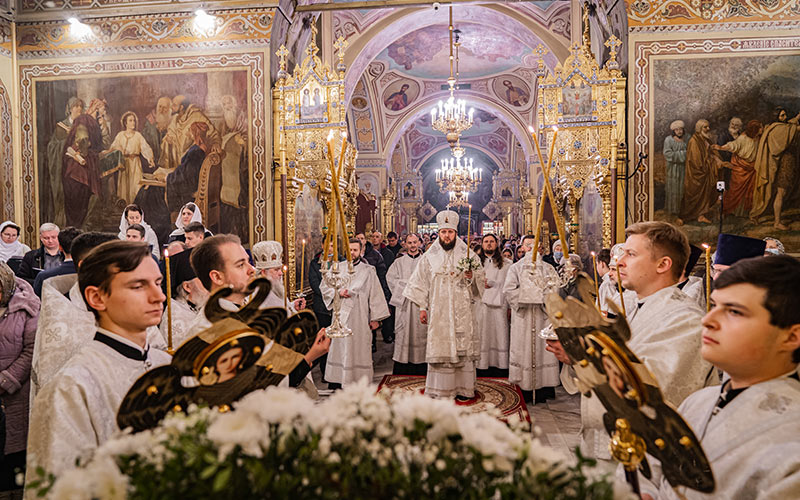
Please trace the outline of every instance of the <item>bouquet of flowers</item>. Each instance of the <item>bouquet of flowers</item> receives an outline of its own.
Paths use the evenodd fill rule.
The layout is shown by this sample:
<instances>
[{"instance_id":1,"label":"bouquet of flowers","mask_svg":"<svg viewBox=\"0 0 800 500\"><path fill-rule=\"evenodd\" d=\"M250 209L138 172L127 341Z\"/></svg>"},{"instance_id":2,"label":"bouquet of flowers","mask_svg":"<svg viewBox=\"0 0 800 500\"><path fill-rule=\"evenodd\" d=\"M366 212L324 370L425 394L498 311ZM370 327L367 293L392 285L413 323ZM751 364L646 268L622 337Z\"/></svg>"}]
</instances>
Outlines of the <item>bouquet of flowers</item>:
<instances>
[{"instance_id":1,"label":"bouquet of flowers","mask_svg":"<svg viewBox=\"0 0 800 500\"><path fill-rule=\"evenodd\" d=\"M594 499L634 498L626 492L627 486L599 474L590 460L567 458L542 444L519 423L505 424L489 413L469 414L450 401L436 400L417 394L376 395L374 386L361 383L343 389L318 405L294 389L273 387L249 394L233 406L235 410L223 413L215 409L192 407L185 413L172 413L156 428L136 434L122 433L99 448L90 461L55 478L41 472L34 491L40 496L62 499L139 499L212 498L216 500L254 498L335 499L501 498Z\"/></svg>"},{"instance_id":2,"label":"bouquet of flowers","mask_svg":"<svg viewBox=\"0 0 800 500\"><path fill-rule=\"evenodd\" d=\"M479 261L474 255L470 257L465 257L459 260L456 267L458 271L463 273L479 269L481 267Z\"/></svg>"}]
</instances>

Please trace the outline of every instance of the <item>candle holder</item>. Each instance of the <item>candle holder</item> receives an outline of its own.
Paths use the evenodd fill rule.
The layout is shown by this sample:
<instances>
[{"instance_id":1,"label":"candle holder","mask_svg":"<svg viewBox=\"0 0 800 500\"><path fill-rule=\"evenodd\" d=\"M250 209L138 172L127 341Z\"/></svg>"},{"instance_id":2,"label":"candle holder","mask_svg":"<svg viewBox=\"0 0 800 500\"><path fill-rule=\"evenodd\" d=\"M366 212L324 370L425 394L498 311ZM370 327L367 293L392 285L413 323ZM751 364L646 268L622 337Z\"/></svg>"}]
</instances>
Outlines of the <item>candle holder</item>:
<instances>
[{"instance_id":1,"label":"candle holder","mask_svg":"<svg viewBox=\"0 0 800 500\"><path fill-rule=\"evenodd\" d=\"M324 273L323 278L326 284L334 289L334 294L332 308L332 321L330 326L326 328L326 335L330 338L344 338L352 335L352 330L342 323L340 318L341 304L341 297L339 293L341 289L350 283L352 271L346 273L341 270L338 262L334 262L330 268Z\"/></svg>"}]
</instances>

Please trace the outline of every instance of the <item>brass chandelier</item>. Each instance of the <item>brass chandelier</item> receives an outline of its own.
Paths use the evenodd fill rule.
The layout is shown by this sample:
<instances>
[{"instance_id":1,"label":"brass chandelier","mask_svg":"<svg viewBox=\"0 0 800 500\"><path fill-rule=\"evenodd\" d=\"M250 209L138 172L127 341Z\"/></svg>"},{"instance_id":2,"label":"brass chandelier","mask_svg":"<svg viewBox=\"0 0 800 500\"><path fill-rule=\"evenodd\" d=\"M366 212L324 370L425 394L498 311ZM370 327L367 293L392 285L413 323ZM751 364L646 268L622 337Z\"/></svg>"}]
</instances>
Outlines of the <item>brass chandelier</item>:
<instances>
[{"instance_id":1,"label":"brass chandelier","mask_svg":"<svg viewBox=\"0 0 800 500\"><path fill-rule=\"evenodd\" d=\"M439 186L441 192L445 192L449 193L449 205L454 206L464 206L468 204L468 197L470 192L476 191L482 180L482 168L473 168L473 160L464 158L462 163L462 158L454 158L441 159L441 168L436 170L436 181Z\"/></svg>"},{"instance_id":2,"label":"brass chandelier","mask_svg":"<svg viewBox=\"0 0 800 500\"><path fill-rule=\"evenodd\" d=\"M457 86L458 66L458 49L460 45L457 32L454 40L453 9L451 5L449 9L450 76L448 80L450 95L446 102L440 101L431 111L431 120L432 128L445 134L447 141L450 145L453 156L458 159L464 155L464 150L460 145L460 134L472 126L474 109L466 110L466 102L462 99L456 99L454 94Z\"/></svg>"}]
</instances>

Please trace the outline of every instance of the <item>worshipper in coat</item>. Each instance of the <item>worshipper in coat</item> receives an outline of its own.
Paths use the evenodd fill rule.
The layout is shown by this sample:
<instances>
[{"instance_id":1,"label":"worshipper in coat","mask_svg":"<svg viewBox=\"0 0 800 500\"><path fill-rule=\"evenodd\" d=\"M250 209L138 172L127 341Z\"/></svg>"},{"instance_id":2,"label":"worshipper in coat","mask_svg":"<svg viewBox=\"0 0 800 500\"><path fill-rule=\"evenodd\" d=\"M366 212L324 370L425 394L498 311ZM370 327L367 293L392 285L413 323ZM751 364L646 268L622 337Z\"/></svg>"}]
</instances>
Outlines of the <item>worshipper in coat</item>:
<instances>
[{"instance_id":1,"label":"worshipper in coat","mask_svg":"<svg viewBox=\"0 0 800 500\"><path fill-rule=\"evenodd\" d=\"M514 263L510 268L503 286L503 294L511 309L511 323L509 365L509 381L518 384L522 390L526 402L543 402L559 383L559 372L558 363L554 355L546 351L546 341L538 335L549 323L544 303L548 294L557 291L558 275L553 266L546 263L538 253L534 271L536 282L532 273L532 253L535 239L531 234L522 238L519 248L524 248L526 256Z\"/></svg>"},{"instance_id":2,"label":"worshipper in coat","mask_svg":"<svg viewBox=\"0 0 800 500\"><path fill-rule=\"evenodd\" d=\"M196 276L190 262L190 252L183 251L170 256L169 262L170 266L171 290L166 290L166 277L162 283L164 292L171 294L172 318L172 345L175 350L190 338L189 329L201 311L208 297L208 293ZM169 344L169 329L168 312L166 306L159 328L165 343Z\"/></svg>"},{"instance_id":3,"label":"worshipper in coat","mask_svg":"<svg viewBox=\"0 0 800 500\"><path fill-rule=\"evenodd\" d=\"M16 274L33 285L36 275L43 270L51 269L60 266L65 257L63 251L61 251L58 241L58 234L60 230L57 225L48 222L41 225L39 231L40 235L41 247L35 250L31 250L24 255Z\"/></svg>"},{"instance_id":4,"label":"worshipper in coat","mask_svg":"<svg viewBox=\"0 0 800 500\"><path fill-rule=\"evenodd\" d=\"M480 358L477 364L478 376L507 378L509 369L509 344L510 326L508 312L508 304L503 294L503 287L512 262L503 258L499 249L499 241L494 234L485 234L481 241L481 247L478 252L484 272L484 290L481 300L476 302L475 313L478 329L481 333Z\"/></svg>"},{"instance_id":5,"label":"worshipper in coat","mask_svg":"<svg viewBox=\"0 0 800 500\"><path fill-rule=\"evenodd\" d=\"M191 251L190 259L192 268L204 287L211 295L223 288L229 288L232 292L225 298L219 299L219 304L223 309L233 312L238 311L248 300L248 286L255 273L255 269L250 263L249 257L238 236L231 234L220 234L205 239ZM318 332L315 342L304 356L306 363L299 363L284 380L288 379L288 386L296 388L303 384L315 361L328 352L330 341L323 328ZM202 310L189 327L189 335L193 336L213 325ZM273 342L264 347L264 354L272 348Z\"/></svg>"},{"instance_id":6,"label":"worshipper in coat","mask_svg":"<svg viewBox=\"0 0 800 500\"><path fill-rule=\"evenodd\" d=\"M637 306L627 313L627 321L630 327L631 337L627 344L630 349L654 375L666 401L676 407L690 394L706 386L718 383L715 369L700 357L703 310L690 298L675 286L684 268L690 251L687 237L676 227L667 222L639 222L627 228L623 254L617 262L623 286L637 293ZM605 409L596 397L589 398L581 396L581 451L585 456L610 462L609 437L602 420ZM575 373L559 342L547 340L548 348L565 365L560 376L565 389L572 394L578 391L574 381Z\"/></svg>"},{"instance_id":7,"label":"worshipper in coat","mask_svg":"<svg viewBox=\"0 0 800 500\"><path fill-rule=\"evenodd\" d=\"M195 222L202 223L202 214L198 206L194 202L189 202L184 205L181 208L175 222L176 229L169 234L168 243L175 241L185 241L185 228ZM205 232L205 237L214 236L211 232L206 229Z\"/></svg>"},{"instance_id":8,"label":"worshipper in coat","mask_svg":"<svg viewBox=\"0 0 800 500\"><path fill-rule=\"evenodd\" d=\"M389 309L374 267L369 264L361 257L363 247L360 239L350 238L349 247L354 271L350 276L350 281L345 288L340 289L338 294L341 301L340 318L343 325L352 330L352 335L345 337L332 339L326 365L325 379L333 389L355 382L366 377L369 382L373 378L373 364L371 348L372 342L372 332L378 328L381 321L389 316ZM332 311L336 291L323 280L320 287L325 305ZM345 267L344 263L338 265Z\"/></svg>"},{"instance_id":9,"label":"worshipper in coat","mask_svg":"<svg viewBox=\"0 0 800 500\"><path fill-rule=\"evenodd\" d=\"M480 332L476 326L474 314L474 301L480 299L484 290L483 271L478 262L474 270L458 266L467 256L467 246L457 235L459 215L450 209L438 213L436 218L439 230L439 236L422 256L404 291L404 296L420 306L420 322L428 326L428 338L426 348L426 360L428 364L425 394L435 398L455 398L459 400L469 400L475 396L475 364L480 358ZM476 262L478 258L472 254L471 258Z\"/></svg>"},{"instance_id":10,"label":"worshipper in coat","mask_svg":"<svg viewBox=\"0 0 800 500\"><path fill-rule=\"evenodd\" d=\"M743 259L764 256L766 245L766 241L732 234L720 233L718 239L715 254L713 258L712 269L712 279L716 279L722 272L738 261Z\"/></svg>"},{"instance_id":11,"label":"worshipper in coat","mask_svg":"<svg viewBox=\"0 0 800 500\"><path fill-rule=\"evenodd\" d=\"M77 269L70 253L72 241L83 232L75 227L70 226L58 232L58 239L59 245L64 254L64 261L58 266L38 273L34 281L33 286L34 291L38 297L41 297L41 291L43 282L47 279L57 276L76 273Z\"/></svg>"},{"instance_id":12,"label":"worshipper in coat","mask_svg":"<svg viewBox=\"0 0 800 500\"><path fill-rule=\"evenodd\" d=\"M124 210L121 217L119 227L120 231L118 235L120 240L127 240L127 230L129 226L136 224L142 225L145 229L145 242L150 245L152 253L157 261L160 257L160 249L158 239L152 227L144 221L144 215L142 210L138 205L130 204Z\"/></svg>"},{"instance_id":13,"label":"worshipper in coat","mask_svg":"<svg viewBox=\"0 0 800 500\"><path fill-rule=\"evenodd\" d=\"M24 472L25 467L28 427L31 359L34 347L34 340L40 304L30 285L24 280L15 276L12 270L4 263L0 261L0 391L5 417L5 444L0 462L0 498L21 498L21 485L16 482L17 472Z\"/></svg>"},{"instance_id":14,"label":"worshipper in coat","mask_svg":"<svg viewBox=\"0 0 800 500\"><path fill-rule=\"evenodd\" d=\"M96 331L95 317L87 307L79 287L77 274L52 277L43 283L40 312L33 355L31 379L31 401L33 401L40 388L55 378L55 374L85 345L90 343ZM76 237L71 246L72 256L78 267L91 250L107 241L115 241L116 237L112 233L86 232ZM148 342L153 348L165 350L166 345L156 325L147 328Z\"/></svg>"},{"instance_id":15,"label":"worshipper in coat","mask_svg":"<svg viewBox=\"0 0 800 500\"><path fill-rule=\"evenodd\" d=\"M283 260L282 262L283 250L282 245L276 241L262 241L257 243L253 246L251 251L257 275L265 277L269 279L272 286L269 294L262 305L261 308L272 307L286 307L289 316L305 308L306 302L304 298L298 298L293 301L288 300L284 303L284 296L287 292L284 285Z\"/></svg>"},{"instance_id":16,"label":"worshipper in coat","mask_svg":"<svg viewBox=\"0 0 800 500\"><path fill-rule=\"evenodd\" d=\"M20 227L12 221L5 221L0 226L0 261L5 262L14 257L22 258L26 253L31 251L30 247L19 241Z\"/></svg>"},{"instance_id":17,"label":"worshipper in coat","mask_svg":"<svg viewBox=\"0 0 800 500\"><path fill-rule=\"evenodd\" d=\"M425 352L427 340L427 326L420 322L419 306L405 297L403 293L409 279L415 270L422 254L420 250L421 241L417 234L412 233L406 237L406 252L396 258L387 273L387 282L391 290L391 299L390 303L395 309L395 341L393 359L394 363L393 374L398 375L425 375L427 371Z\"/></svg>"},{"instance_id":18,"label":"worshipper in coat","mask_svg":"<svg viewBox=\"0 0 800 500\"><path fill-rule=\"evenodd\" d=\"M722 385L699 390L684 400L678 410L698 437L714 474L716 490L708 495L682 487L673 490L661 473L660 463L648 456L652 474L650 481L640 475L642 499L687 500L711 499L741 500L796 499L800 493L800 384L797 367L800 362L800 297L795 290L800 278L800 262L789 256L742 259L716 279L711 297L712 309L703 319L702 358L726 374Z\"/></svg>"},{"instance_id":19,"label":"worshipper in coat","mask_svg":"<svg viewBox=\"0 0 800 500\"><path fill-rule=\"evenodd\" d=\"M677 287L690 297L694 299L701 308L705 309L706 305L705 281L703 278L690 275L703 252L703 250L695 245L690 245L690 255L683 273L680 278Z\"/></svg>"},{"instance_id":20,"label":"worshipper in coat","mask_svg":"<svg viewBox=\"0 0 800 500\"><path fill-rule=\"evenodd\" d=\"M140 242L110 241L98 246L84 258L79 267L79 287L87 306L93 313L97 321L94 339L84 344L51 381L45 384L35 398L31 412L27 464L27 469L33 471L40 467L56 476L73 467L77 459L84 459L117 432L116 415L121 401L134 382L148 370L171 362L171 355L149 345L147 329L158 324L161 319L165 297L161 289L162 276L157 265L151 258L148 246ZM29 495L34 496L33 488L28 488ZM29 473L29 480L35 476Z\"/></svg>"}]
</instances>

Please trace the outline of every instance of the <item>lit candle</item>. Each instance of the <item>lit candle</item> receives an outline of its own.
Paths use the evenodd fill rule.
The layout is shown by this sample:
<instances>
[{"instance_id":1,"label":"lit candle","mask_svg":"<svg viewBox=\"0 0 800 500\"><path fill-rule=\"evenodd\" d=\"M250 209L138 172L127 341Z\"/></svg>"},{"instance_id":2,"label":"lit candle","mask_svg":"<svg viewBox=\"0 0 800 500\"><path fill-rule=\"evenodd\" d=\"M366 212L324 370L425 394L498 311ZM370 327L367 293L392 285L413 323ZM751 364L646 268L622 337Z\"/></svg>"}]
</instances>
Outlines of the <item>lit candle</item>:
<instances>
[{"instance_id":1,"label":"lit candle","mask_svg":"<svg viewBox=\"0 0 800 500\"><path fill-rule=\"evenodd\" d=\"M710 304L711 282L711 257L710 246L704 243L702 246L705 250L706 276L706 312L710 311Z\"/></svg>"},{"instance_id":2,"label":"lit candle","mask_svg":"<svg viewBox=\"0 0 800 500\"><path fill-rule=\"evenodd\" d=\"M167 301L167 328L168 332L167 341L167 351L170 355L174 354L173 343L172 320L171 295L171 283L170 262L169 253L166 249L164 252L165 262Z\"/></svg>"},{"instance_id":3,"label":"lit candle","mask_svg":"<svg viewBox=\"0 0 800 500\"><path fill-rule=\"evenodd\" d=\"M282 269L283 269L284 285L285 290L284 291L284 308L288 310L288 299L289 291L288 272L288 268L285 264Z\"/></svg>"},{"instance_id":4,"label":"lit candle","mask_svg":"<svg viewBox=\"0 0 800 500\"><path fill-rule=\"evenodd\" d=\"M624 300L623 295L623 291L619 269L619 267L617 264L616 273L617 281L617 285L620 297L620 312L623 318L626 318Z\"/></svg>"},{"instance_id":5,"label":"lit candle","mask_svg":"<svg viewBox=\"0 0 800 500\"><path fill-rule=\"evenodd\" d=\"M601 310L600 305L598 278L596 263L596 254L593 250L591 253L594 275L594 279L595 291L596 301L597 307L599 311Z\"/></svg>"},{"instance_id":6,"label":"lit candle","mask_svg":"<svg viewBox=\"0 0 800 500\"><path fill-rule=\"evenodd\" d=\"M471 205L468 204L468 227L467 236L468 234L467 243L467 258L469 258L469 254L471 243L470 239L471 235Z\"/></svg>"},{"instance_id":7,"label":"lit candle","mask_svg":"<svg viewBox=\"0 0 800 500\"><path fill-rule=\"evenodd\" d=\"M304 264L305 260L304 260L306 241L305 239L302 240L301 255L301 261L300 278L298 290L302 292L304 288Z\"/></svg>"}]
</instances>

